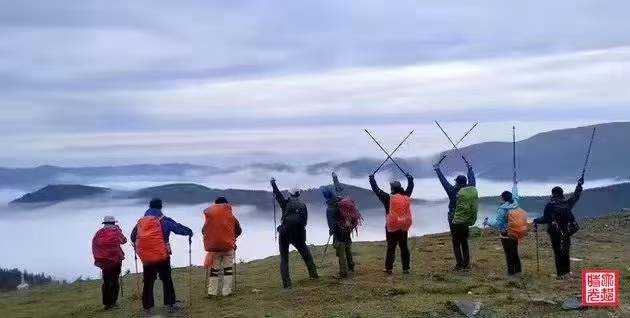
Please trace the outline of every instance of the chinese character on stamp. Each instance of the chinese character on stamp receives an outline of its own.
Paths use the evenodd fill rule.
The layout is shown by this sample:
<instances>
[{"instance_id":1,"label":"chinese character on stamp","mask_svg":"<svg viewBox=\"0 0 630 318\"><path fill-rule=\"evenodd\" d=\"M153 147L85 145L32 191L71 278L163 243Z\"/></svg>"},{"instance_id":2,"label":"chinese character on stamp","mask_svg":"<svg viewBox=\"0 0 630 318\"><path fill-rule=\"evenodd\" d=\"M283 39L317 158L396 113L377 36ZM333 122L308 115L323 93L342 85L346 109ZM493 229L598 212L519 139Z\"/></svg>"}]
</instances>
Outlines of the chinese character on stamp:
<instances>
[{"instance_id":1,"label":"chinese character on stamp","mask_svg":"<svg viewBox=\"0 0 630 318\"><path fill-rule=\"evenodd\" d=\"M584 270L582 273L582 306L618 306L619 302L619 270Z\"/></svg>"}]
</instances>

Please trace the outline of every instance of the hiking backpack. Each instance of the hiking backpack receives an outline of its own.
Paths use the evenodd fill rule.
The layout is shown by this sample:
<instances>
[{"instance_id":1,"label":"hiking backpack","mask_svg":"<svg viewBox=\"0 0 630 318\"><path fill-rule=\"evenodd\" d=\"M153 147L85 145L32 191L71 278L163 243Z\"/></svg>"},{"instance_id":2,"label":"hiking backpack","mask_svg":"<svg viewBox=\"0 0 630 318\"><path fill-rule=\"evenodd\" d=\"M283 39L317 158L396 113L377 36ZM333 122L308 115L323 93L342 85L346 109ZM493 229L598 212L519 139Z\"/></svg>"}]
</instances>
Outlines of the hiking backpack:
<instances>
[{"instance_id":1,"label":"hiking backpack","mask_svg":"<svg viewBox=\"0 0 630 318\"><path fill-rule=\"evenodd\" d=\"M342 230L346 230L350 232L355 231L358 236L358 226L361 226L363 223L363 218L354 200L347 196L340 198L337 204L339 209L340 216L339 221L339 226Z\"/></svg>"},{"instance_id":2,"label":"hiking backpack","mask_svg":"<svg viewBox=\"0 0 630 318\"><path fill-rule=\"evenodd\" d=\"M92 242L92 249L95 265L102 268L121 263L124 258L124 254L120 246L121 242L120 241L121 233L119 228L115 227L103 227L95 235Z\"/></svg>"},{"instance_id":3,"label":"hiking backpack","mask_svg":"<svg viewBox=\"0 0 630 318\"><path fill-rule=\"evenodd\" d=\"M558 202L552 202L552 212L551 214L552 222L550 226L555 228L556 230L564 235L571 236L578 232L580 230L580 226L576 220L571 208L566 200ZM566 224L566 227L561 226L562 224Z\"/></svg>"},{"instance_id":4,"label":"hiking backpack","mask_svg":"<svg viewBox=\"0 0 630 318\"><path fill-rule=\"evenodd\" d=\"M235 223L232 208L229 204L215 204L208 208L204 211L205 221L203 228L203 241L205 250L211 252L226 252L234 249L236 240L235 235Z\"/></svg>"},{"instance_id":5,"label":"hiking backpack","mask_svg":"<svg viewBox=\"0 0 630 318\"><path fill-rule=\"evenodd\" d=\"M390 196L390 208L386 218L386 228L388 232L396 232L400 231L407 232L410 228L412 224L412 218L410 206L410 198L404 195L398 194L394 194Z\"/></svg>"},{"instance_id":6,"label":"hiking backpack","mask_svg":"<svg viewBox=\"0 0 630 318\"><path fill-rule=\"evenodd\" d=\"M522 208L519 207L512 209L508 210L507 234L508 237L515 240L519 240L527 236L529 229L527 222L527 214Z\"/></svg>"},{"instance_id":7,"label":"hiking backpack","mask_svg":"<svg viewBox=\"0 0 630 318\"><path fill-rule=\"evenodd\" d=\"M453 221L454 224L459 224L468 226L472 226L476 223L478 215L478 193L476 188L472 186L468 186L460 189L456 196L456 204Z\"/></svg>"},{"instance_id":8,"label":"hiking backpack","mask_svg":"<svg viewBox=\"0 0 630 318\"><path fill-rule=\"evenodd\" d=\"M145 216L138 221L137 227L136 248L136 252L143 264L153 264L158 263L167 259L169 254L167 245L163 236L161 222L162 217L149 216Z\"/></svg>"}]
</instances>

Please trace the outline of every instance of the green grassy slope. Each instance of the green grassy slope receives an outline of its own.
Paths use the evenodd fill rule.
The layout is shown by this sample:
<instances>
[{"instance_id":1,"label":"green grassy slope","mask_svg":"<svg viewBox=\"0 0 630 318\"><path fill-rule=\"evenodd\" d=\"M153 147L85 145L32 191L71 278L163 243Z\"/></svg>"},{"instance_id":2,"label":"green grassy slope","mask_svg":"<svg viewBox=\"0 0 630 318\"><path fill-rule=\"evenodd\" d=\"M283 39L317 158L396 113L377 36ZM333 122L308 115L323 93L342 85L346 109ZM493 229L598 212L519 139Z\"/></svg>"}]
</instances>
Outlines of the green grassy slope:
<instances>
[{"instance_id":1,"label":"green grassy slope","mask_svg":"<svg viewBox=\"0 0 630 318\"><path fill-rule=\"evenodd\" d=\"M393 276L388 277L381 273L385 247L383 242L355 243L354 249L358 272L353 279L340 283L331 277L336 273L336 259L330 249L324 263L320 268L321 279L315 281L309 280L304 265L295 252L291 253L291 267L294 286L292 290L281 290L278 269L279 261L277 256L240 265L237 269L237 293L228 299L205 299L203 269L193 268L192 306L184 316L193 317L461 317L449 308L447 301L466 299L480 300L483 304L485 317L630 317L619 308L588 309L580 312L563 312L558 306L537 303L531 299L539 297L560 301L568 295L580 295L580 280L556 282L549 277L554 271L552 254L548 237L540 232L540 274L536 273L535 234L531 233L521 244L520 251L525 274L520 278L508 278L505 272L505 262L502 249L495 233L474 231L471 240L471 249L474 265L471 273L458 273L450 271L454 264L449 235L439 234L415 238L410 243L412 254L412 274L404 277L397 267ZM100 304L100 281L83 282L65 286L52 286L33 290L26 294L12 293L0 295L1 317L141 317L140 303L135 292L136 276L130 275L124 280L125 296L121 300L119 309L104 313ZM579 274L582 269L619 269L621 280L621 305L630 306L630 213L583 220L582 229L574 239L572 256L583 260L572 264L574 273ZM188 269L176 269L174 275L179 300L188 301ZM321 264L323 247L315 247L313 251L317 265ZM161 286L156 283L156 303L161 304ZM158 308L158 314L167 316L163 308Z\"/></svg>"}]
</instances>

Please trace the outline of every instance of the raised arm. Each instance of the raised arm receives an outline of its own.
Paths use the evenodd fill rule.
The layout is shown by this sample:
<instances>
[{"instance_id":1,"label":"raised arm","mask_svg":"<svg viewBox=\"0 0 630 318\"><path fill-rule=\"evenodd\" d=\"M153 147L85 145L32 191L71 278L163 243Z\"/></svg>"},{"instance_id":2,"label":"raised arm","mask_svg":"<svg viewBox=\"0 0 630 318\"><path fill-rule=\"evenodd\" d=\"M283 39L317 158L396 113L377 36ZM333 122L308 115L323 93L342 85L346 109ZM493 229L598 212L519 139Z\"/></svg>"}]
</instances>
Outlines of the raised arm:
<instances>
[{"instance_id":1,"label":"raised arm","mask_svg":"<svg viewBox=\"0 0 630 318\"><path fill-rule=\"evenodd\" d=\"M286 207L288 200L284 197L279 189L276 184L275 179L272 179L271 182L272 187L274 195L278 203L283 211L287 208Z\"/></svg>"},{"instance_id":2,"label":"raised arm","mask_svg":"<svg viewBox=\"0 0 630 318\"><path fill-rule=\"evenodd\" d=\"M519 195L517 182L514 182L512 190L512 193L513 199L518 201L520 199L520 195Z\"/></svg>"},{"instance_id":3,"label":"raised arm","mask_svg":"<svg viewBox=\"0 0 630 318\"><path fill-rule=\"evenodd\" d=\"M440 182L447 194L449 195L454 192L454 186L448 182L446 178L439 167L439 166L435 165L434 168Z\"/></svg>"},{"instance_id":4,"label":"raised arm","mask_svg":"<svg viewBox=\"0 0 630 318\"><path fill-rule=\"evenodd\" d=\"M466 165L467 165L468 172L467 170L468 184L471 186L475 187L476 185L476 180L474 172L472 167L467 161Z\"/></svg>"},{"instance_id":5,"label":"raised arm","mask_svg":"<svg viewBox=\"0 0 630 318\"><path fill-rule=\"evenodd\" d=\"M408 173L407 172L406 178L407 176L407 183L408 183L407 187L405 191L405 195L410 197L412 195L414 188L414 179L412 175Z\"/></svg>"},{"instance_id":6,"label":"raised arm","mask_svg":"<svg viewBox=\"0 0 630 318\"><path fill-rule=\"evenodd\" d=\"M370 175L369 178L370 185L372 189L372 190L382 202L384 202L388 199L389 195L378 187L377 183L375 179L374 175Z\"/></svg>"},{"instance_id":7,"label":"raised arm","mask_svg":"<svg viewBox=\"0 0 630 318\"><path fill-rule=\"evenodd\" d=\"M344 194L343 191L343 187L339 181L338 178L337 174L333 172L332 175L335 192L336 197L337 196L341 196Z\"/></svg>"},{"instance_id":8,"label":"raised arm","mask_svg":"<svg viewBox=\"0 0 630 318\"><path fill-rule=\"evenodd\" d=\"M579 200L581 196L583 189L583 185L584 181L583 178L580 178L574 192L568 200L568 203L570 207L571 208L575 207L574 206Z\"/></svg>"}]
</instances>

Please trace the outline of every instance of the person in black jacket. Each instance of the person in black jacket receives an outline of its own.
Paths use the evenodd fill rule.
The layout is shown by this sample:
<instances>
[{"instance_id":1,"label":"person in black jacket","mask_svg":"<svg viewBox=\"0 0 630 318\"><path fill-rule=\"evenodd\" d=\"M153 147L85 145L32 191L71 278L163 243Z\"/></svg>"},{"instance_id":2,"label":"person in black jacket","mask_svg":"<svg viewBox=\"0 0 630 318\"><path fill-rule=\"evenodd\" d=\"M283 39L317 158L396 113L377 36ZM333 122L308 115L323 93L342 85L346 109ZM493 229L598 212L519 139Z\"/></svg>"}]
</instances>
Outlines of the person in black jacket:
<instances>
[{"instance_id":1,"label":"person in black jacket","mask_svg":"<svg viewBox=\"0 0 630 318\"><path fill-rule=\"evenodd\" d=\"M402 264L403 268L403 273L408 274L410 270L410 254L407 243L408 239L408 232L398 231L400 232L390 232L386 231L387 251L386 256L384 273L391 274L393 269L393 265L395 256L395 250L397 245L400 247ZM409 197L411 197L414 187L414 183L413 176L406 174L408 184L406 189L404 189L399 181L390 182L391 191L391 195L400 194ZM390 195L379 188L375 179L374 175L369 175L369 181L372 189L384 206L386 216L390 211Z\"/></svg>"},{"instance_id":2,"label":"person in black jacket","mask_svg":"<svg viewBox=\"0 0 630 318\"><path fill-rule=\"evenodd\" d=\"M554 255L556 269L558 278L562 278L566 275L571 275L570 264L570 258L571 236L575 230L575 217L572 211L573 208L580 198L583 189L584 179L580 178L573 194L567 200L564 196L564 190L560 187L554 187L552 190L552 195L550 200L545 207L543 216L535 219L533 222L537 231L537 224L547 224L547 229L551 242Z\"/></svg>"},{"instance_id":3,"label":"person in black jacket","mask_svg":"<svg viewBox=\"0 0 630 318\"><path fill-rule=\"evenodd\" d=\"M351 247L352 242L351 235L352 229L345 229L340 226L341 213L338 204L340 199L343 194L343 189L339 181L337 176L333 171L332 175L334 187L328 186L322 188L322 193L326 201L327 208L326 213L329 230L329 235L333 237L333 247L335 248L339 263L339 278L343 279L348 277L348 272L354 273L354 265Z\"/></svg>"},{"instance_id":4,"label":"person in black jacket","mask_svg":"<svg viewBox=\"0 0 630 318\"><path fill-rule=\"evenodd\" d=\"M300 193L299 189L293 189L289 190L289 198L285 198L277 187L275 179L271 178L271 183L274 195L282 211L281 224L277 229L279 236L279 247L281 259L280 269L283 286L285 288L291 288L291 282L289 268L289 245L293 245L298 251L306 264L310 276L313 280L319 278L315 264L311 253L306 243L306 229L308 218L308 213L306 205L299 199Z\"/></svg>"}]
</instances>

